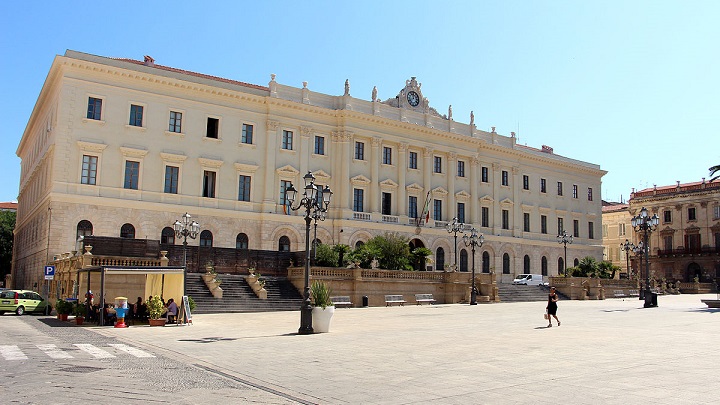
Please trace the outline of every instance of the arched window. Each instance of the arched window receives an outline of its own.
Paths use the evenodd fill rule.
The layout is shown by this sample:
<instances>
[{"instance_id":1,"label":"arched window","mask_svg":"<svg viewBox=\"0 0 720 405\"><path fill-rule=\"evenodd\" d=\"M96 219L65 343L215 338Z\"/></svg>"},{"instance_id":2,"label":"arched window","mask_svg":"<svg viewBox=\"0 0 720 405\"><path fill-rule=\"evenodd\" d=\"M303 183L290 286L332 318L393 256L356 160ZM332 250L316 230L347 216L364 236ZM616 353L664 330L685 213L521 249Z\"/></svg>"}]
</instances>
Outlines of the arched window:
<instances>
[{"instance_id":1,"label":"arched window","mask_svg":"<svg viewBox=\"0 0 720 405\"><path fill-rule=\"evenodd\" d=\"M485 273L489 273L490 271L490 257L488 252L484 251L482 255L482 272Z\"/></svg>"},{"instance_id":2,"label":"arched window","mask_svg":"<svg viewBox=\"0 0 720 405\"><path fill-rule=\"evenodd\" d=\"M357 241L355 245L355 249L357 249L363 246L364 244L364 242L362 241Z\"/></svg>"},{"instance_id":3,"label":"arched window","mask_svg":"<svg viewBox=\"0 0 720 405\"><path fill-rule=\"evenodd\" d=\"M435 267L436 271L442 271L444 270L445 262L445 257L444 250L442 247L438 247L436 251L435 263Z\"/></svg>"},{"instance_id":4,"label":"arched window","mask_svg":"<svg viewBox=\"0 0 720 405\"><path fill-rule=\"evenodd\" d=\"M175 232L173 228L169 227L164 227L161 233L161 243L164 244L174 244L175 242Z\"/></svg>"},{"instance_id":5,"label":"arched window","mask_svg":"<svg viewBox=\"0 0 720 405\"><path fill-rule=\"evenodd\" d=\"M529 274L531 273L530 266L530 257L527 255L525 255L524 258L524 262L523 271L525 274Z\"/></svg>"},{"instance_id":6,"label":"arched window","mask_svg":"<svg viewBox=\"0 0 720 405\"><path fill-rule=\"evenodd\" d=\"M213 235L211 231L207 230L203 230L200 235L200 242L199 246L204 247L212 247L213 245Z\"/></svg>"},{"instance_id":7,"label":"arched window","mask_svg":"<svg viewBox=\"0 0 720 405\"><path fill-rule=\"evenodd\" d=\"M463 272L468 272L468 254L466 249L462 249L460 253L460 271Z\"/></svg>"},{"instance_id":8,"label":"arched window","mask_svg":"<svg viewBox=\"0 0 720 405\"><path fill-rule=\"evenodd\" d=\"M543 276L547 276L548 274L548 264L547 259L544 255L541 260L541 273Z\"/></svg>"},{"instance_id":9,"label":"arched window","mask_svg":"<svg viewBox=\"0 0 720 405\"><path fill-rule=\"evenodd\" d=\"M577 267L579 265L579 261L576 257L574 260L574 267Z\"/></svg>"},{"instance_id":10,"label":"arched window","mask_svg":"<svg viewBox=\"0 0 720 405\"><path fill-rule=\"evenodd\" d=\"M290 239L286 236L282 236L279 240L279 251L284 252L290 252Z\"/></svg>"},{"instance_id":11,"label":"arched window","mask_svg":"<svg viewBox=\"0 0 720 405\"><path fill-rule=\"evenodd\" d=\"M503 274L510 274L510 257L508 253L505 253L503 256Z\"/></svg>"},{"instance_id":12,"label":"arched window","mask_svg":"<svg viewBox=\"0 0 720 405\"><path fill-rule=\"evenodd\" d=\"M559 257L558 260L558 274L560 275L564 274L564 261L562 257Z\"/></svg>"},{"instance_id":13,"label":"arched window","mask_svg":"<svg viewBox=\"0 0 720 405\"><path fill-rule=\"evenodd\" d=\"M247 235L244 233L239 233L236 238L236 249L248 249L249 244L249 240Z\"/></svg>"},{"instance_id":14,"label":"arched window","mask_svg":"<svg viewBox=\"0 0 720 405\"><path fill-rule=\"evenodd\" d=\"M120 232L120 236L121 238L125 238L134 239L135 237L135 229L133 225L128 223L125 223L121 228Z\"/></svg>"},{"instance_id":15,"label":"arched window","mask_svg":"<svg viewBox=\"0 0 720 405\"><path fill-rule=\"evenodd\" d=\"M312 248L315 249L318 245L322 244L322 241L316 238L316 239L313 240Z\"/></svg>"},{"instance_id":16,"label":"arched window","mask_svg":"<svg viewBox=\"0 0 720 405\"><path fill-rule=\"evenodd\" d=\"M91 236L93 232L93 226L91 222L87 220L81 220L77 225L77 227L76 240L80 238L80 237Z\"/></svg>"}]
</instances>

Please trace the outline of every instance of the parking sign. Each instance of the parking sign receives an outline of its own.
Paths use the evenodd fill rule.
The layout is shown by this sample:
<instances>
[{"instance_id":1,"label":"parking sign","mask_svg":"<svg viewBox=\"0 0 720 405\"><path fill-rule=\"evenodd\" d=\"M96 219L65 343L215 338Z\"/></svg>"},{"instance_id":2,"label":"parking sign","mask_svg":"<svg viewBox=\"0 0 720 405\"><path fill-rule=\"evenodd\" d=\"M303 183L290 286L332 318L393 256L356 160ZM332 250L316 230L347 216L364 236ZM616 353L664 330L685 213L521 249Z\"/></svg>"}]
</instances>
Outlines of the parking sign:
<instances>
[{"instance_id":1,"label":"parking sign","mask_svg":"<svg viewBox=\"0 0 720 405\"><path fill-rule=\"evenodd\" d=\"M54 278L55 270L55 266L51 265L49 266L45 266L44 271L45 276L45 280L53 280Z\"/></svg>"}]
</instances>

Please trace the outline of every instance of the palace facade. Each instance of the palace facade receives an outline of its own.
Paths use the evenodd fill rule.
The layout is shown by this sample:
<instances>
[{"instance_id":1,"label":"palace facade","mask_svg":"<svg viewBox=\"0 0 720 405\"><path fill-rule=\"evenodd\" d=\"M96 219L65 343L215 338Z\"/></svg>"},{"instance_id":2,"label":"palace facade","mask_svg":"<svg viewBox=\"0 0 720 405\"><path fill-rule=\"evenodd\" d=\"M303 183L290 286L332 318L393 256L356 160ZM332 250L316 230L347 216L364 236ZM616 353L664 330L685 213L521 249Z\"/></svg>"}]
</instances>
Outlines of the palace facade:
<instances>
[{"instance_id":1,"label":"palace facade","mask_svg":"<svg viewBox=\"0 0 720 405\"><path fill-rule=\"evenodd\" d=\"M518 144L514 133L507 136L476 128L472 114L468 125L454 120L451 107L442 116L429 102L415 77L398 84L398 94L384 101L368 88L369 100L353 97L347 81L342 96L312 92L304 82L301 88L279 84L274 74L267 85L250 84L159 65L148 55L143 60L117 59L69 51L55 58L16 152L22 161L13 262L13 286L26 289L43 280L43 266L57 254L74 250L79 236L88 235L154 239L177 244L171 225L187 211L201 224L201 235L189 244L241 249L300 251L305 249L305 221L301 213L290 210L285 201L285 190L291 183L302 192L304 174L311 172L319 185L328 185L334 192L326 220L317 224L317 241L354 246L389 231L408 237L413 246L425 246L434 252L433 269L442 270L457 259L461 271L470 271L470 251L459 238L457 247L445 227L454 217L485 235L485 243L476 254L477 271L494 272L505 282L522 273L558 274L563 268L563 248L555 239L563 228L573 233L574 243L568 246L568 263L590 255L601 260L601 178L605 173L599 166L555 154L551 147L532 148Z\"/></svg>"}]
</instances>

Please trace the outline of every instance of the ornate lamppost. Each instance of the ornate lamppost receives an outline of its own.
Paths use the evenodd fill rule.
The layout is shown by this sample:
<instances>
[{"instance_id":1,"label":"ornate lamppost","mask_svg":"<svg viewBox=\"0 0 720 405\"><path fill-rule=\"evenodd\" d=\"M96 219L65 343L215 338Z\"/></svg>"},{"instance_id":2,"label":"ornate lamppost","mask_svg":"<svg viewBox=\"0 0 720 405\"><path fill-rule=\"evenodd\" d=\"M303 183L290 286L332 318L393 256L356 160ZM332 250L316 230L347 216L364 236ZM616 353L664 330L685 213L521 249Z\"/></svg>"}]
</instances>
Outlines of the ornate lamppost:
<instances>
[{"instance_id":1,"label":"ornate lamppost","mask_svg":"<svg viewBox=\"0 0 720 405\"><path fill-rule=\"evenodd\" d=\"M620 248L625 251L626 255L626 270L628 275L628 279L631 279L631 270L629 264L629 257L630 251L634 251L634 250L636 246L631 242L627 239L624 243L620 243Z\"/></svg>"},{"instance_id":2,"label":"ornate lamppost","mask_svg":"<svg viewBox=\"0 0 720 405\"><path fill-rule=\"evenodd\" d=\"M572 244L573 242L573 236L568 234L564 229L561 234L557 236L557 242L564 245L564 276L567 277L567 244Z\"/></svg>"},{"instance_id":3,"label":"ornate lamppost","mask_svg":"<svg viewBox=\"0 0 720 405\"><path fill-rule=\"evenodd\" d=\"M645 260L646 280L646 284L644 292L645 308L654 307L658 305L653 303L653 295L650 289L649 253L649 234L656 229L659 223L659 218L656 213L651 217L649 216L648 211L645 207L642 207L638 215L631 219L631 223L635 231L643 233L643 244Z\"/></svg>"},{"instance_id":4,"label":"ornate lamppost","mask_svg":"<svg viewBox=\"0 0 720 405\"><path fill-rule=\"evenodd\" d=\"M186 212L181 218L181 220L176 220L174 224L173 224L176 237L183 237L183 295L186 295L187 265L187 238L195 239L197 236L200 229L200 224L193 220L191 216Z\"/></svg>"},{"instance_id":5,"label":"ornate lamppost","mask_svg":"<svg viewBox=\"0 0 720 405\"><path fill-rule=\"evenodd\" d=\"M458 270L457 263L457 241L458 233L464 234L464 227L465 227L464 223L458 221L458 217L454 217L452 223L448 223L446 226L448 233L454 234L454 270Z\"/></svg>"},{"instance_id":6,"label":"ornate lamppost","mask_svg":"<svg viewBox=\"0 0 720 405\"><path fill-rule=\"evenodd\" d=\"M291 210L296 211L301 208L305 208L306 237L306 255L304 281L304 299L301 308L301 323L298 333L302 335L313 333L312 320L312 308L310 297L309 277L310 273L310 226L312 221L323 220L329 206L332 192L327 185L323 188L314 184L315 178L309 170L303 178L305 184L303 196L296 207L292 207L296 197L297 191L292 184L286 189L286 198L290 205Z\"/></svg>"},{"instance_id":7,"label":"ornate lamppost","mask_svg":"<svg viewBox=\"0 0 720 405\"><path fill-rule=\"evenodd\" d=\"M471 292L471 296L470 305L477 305L476 297L477 295L477 291L475 279L475 251L476 247L482 247L484 242L484 238L483 234L478 235L476 229L472 228L470 232L471 234L469 237L467 234L463 235L463 240L466 246L471 246L472 254L472 273Z\"/></svg>"}]
</instances>

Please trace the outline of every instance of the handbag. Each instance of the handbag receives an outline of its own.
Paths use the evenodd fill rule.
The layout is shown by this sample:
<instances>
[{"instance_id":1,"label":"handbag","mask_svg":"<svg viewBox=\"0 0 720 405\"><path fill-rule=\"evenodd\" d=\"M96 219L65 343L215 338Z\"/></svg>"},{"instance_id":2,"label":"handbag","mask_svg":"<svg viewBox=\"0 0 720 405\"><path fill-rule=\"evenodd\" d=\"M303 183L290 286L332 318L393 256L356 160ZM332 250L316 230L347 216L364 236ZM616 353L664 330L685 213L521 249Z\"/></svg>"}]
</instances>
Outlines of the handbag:
<instances>
[{"instance_id":1,"label":"handbag","mask_svg":"<svg viewBox=\"0 0 720 405\"><path fill-rule=\"evenodd\" d=\"M549 319L549 316L547 312L545 313L544 314L544 319L547 320Z\"/></svg>"}]
</instances>

